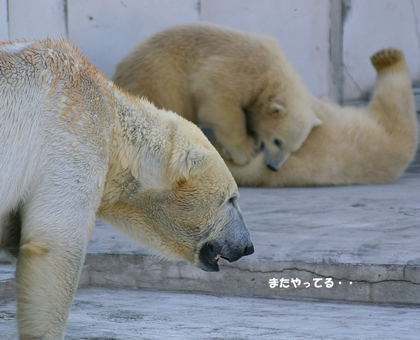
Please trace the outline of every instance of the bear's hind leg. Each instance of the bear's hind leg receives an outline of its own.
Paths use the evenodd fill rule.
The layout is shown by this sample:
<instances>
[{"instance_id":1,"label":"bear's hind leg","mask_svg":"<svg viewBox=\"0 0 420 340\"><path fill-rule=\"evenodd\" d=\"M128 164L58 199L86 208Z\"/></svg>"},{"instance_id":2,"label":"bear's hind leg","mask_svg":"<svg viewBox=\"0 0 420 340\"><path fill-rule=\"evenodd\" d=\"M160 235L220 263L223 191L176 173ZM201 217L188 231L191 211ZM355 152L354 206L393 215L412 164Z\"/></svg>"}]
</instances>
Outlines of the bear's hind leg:
<instances>
[{"instance_id":1,"label":"bear's hind leg","mask_svg":"<svg viewBox=\"0 0 420 340\"><path fill-rule=\"evenodd\" d=\"M404 57L403 53L400 49L388 48L389 49L384 49L377 52L370 58L373 65L378 73L386 69L390 70L399 71L408 71L408 69Z\"/></svg>"},{"instance_id":2,"label":"bear's hind leg","mask_svg":"<svg viewBox=\"0 0 420 340\"><path fill-rule=\"evenodd\" d=\"M369 104L369 112L370 116L383 126L387 133L396 137L406 139L407 137L414 140L413 136L417 134L417 126L414 102L414 97L412 91L410 74L402 51L399 49L388 48L377 52L371 57L371 61L377 72L375 89L371 100Z\"/></svg>"}]
</instances>

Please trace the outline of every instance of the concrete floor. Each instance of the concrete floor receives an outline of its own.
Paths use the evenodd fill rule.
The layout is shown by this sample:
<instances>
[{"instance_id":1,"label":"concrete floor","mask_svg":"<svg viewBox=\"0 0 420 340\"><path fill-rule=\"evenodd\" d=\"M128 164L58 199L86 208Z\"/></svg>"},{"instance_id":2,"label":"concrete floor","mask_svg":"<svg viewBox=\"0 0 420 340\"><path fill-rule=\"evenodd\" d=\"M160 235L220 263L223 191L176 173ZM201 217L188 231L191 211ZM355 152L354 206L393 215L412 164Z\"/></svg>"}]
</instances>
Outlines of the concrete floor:
<instances>
[{"instance_id":1,"label":"concrete floor","mask_svg":"<svg viewBox=\"0 0 420 340\"><path fill-rule=\"evenodd\" d=\"M321 339L325 340L368 339L418 340L420 332L420 312L418 308L318 302L247 298L131 290L123 289L114 290L101 288L84 288L79 290L73 304L67 330L66 340L132 340L136 339L223 340ZM0 304L0 332L2 340L12 340L17 339L14 316L15 307L13 302L2 300Z\"/></svg>"}]
</instances>

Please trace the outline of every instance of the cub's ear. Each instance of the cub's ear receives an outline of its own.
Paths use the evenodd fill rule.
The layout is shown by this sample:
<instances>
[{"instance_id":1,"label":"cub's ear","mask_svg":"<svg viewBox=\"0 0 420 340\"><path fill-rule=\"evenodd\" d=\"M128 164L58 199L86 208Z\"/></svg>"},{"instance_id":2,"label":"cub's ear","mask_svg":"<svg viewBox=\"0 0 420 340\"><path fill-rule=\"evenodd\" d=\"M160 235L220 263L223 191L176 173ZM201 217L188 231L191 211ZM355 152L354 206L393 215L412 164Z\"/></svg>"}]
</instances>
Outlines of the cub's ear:
<instances>
[{"instance_id":1,"label":"cub's ear","mask_svg":"<svg viewBox=\"0 0 420 340\"><path fill-rule=\"evenodd\" d=\"M316 116L313 127L319 126L323 124L323 121L317 117Z\"/></svg>"},{"instance_id":2,"label":"cub's ear","mask_svg":"<svg viewBox=\"0 0 420 340\"><path fill-rule=\"evenodd\" d=\"M281 104L275 102L270 105L270 111L279 115L280 116L284 116L286 112L286 108Z\"/></svg>"},{"instance_id":3,"label":"cub's ear","mask_svg":"<svg viewBox=\"0 0 420 340\"><path fill-rule=\"evenodd\" d=\"M192 175L196 175L205 171L213 162L217 154L199 145L190 145L186 148L181 150L174 150L171 162L170 167L174 181L186 180Z\"/></svg>"}]
</instances>

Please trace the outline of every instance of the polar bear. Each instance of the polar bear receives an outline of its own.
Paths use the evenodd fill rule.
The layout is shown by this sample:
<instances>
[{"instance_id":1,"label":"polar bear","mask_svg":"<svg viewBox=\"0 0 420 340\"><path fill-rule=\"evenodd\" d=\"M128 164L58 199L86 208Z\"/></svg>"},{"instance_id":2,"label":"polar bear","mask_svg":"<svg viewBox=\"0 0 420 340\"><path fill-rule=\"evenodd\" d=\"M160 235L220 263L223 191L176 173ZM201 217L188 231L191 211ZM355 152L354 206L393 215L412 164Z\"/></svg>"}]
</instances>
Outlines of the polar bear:
<instances>
[{"instance_id":1,"label":"polar bear","mask_svg":"<svg viewBox=\"0 0 420 340\"><path fill-rule=\"evenodd\" d=\"M88 241L93 228L96 215L138 240L154 248L164 256L189 260L191 264L208 271L218 271L218 257L233 261L253 252L253 246L238 206L238 190L232 176L218 153L196 126L172 112L159 110L147 101L125 94L86 61L79 51L65 41L46 41L0 43L0 248L18 256L16 276L18 308L17 316L20 339L63 339L70 306L75 292Z\"/></svg>"},{"instance_id":2,"label":"polar bear","mask_svg":"<svg viewBox=\"0 0 420 340\"><path fill-rule=\"evenodd\" d=\"M300 149L291 155L282 168L276 173L267 170L264 163L264 156L262 152L244 166L238 166L226 158L227 164L239 185L248 186L278 187L289 186L316 186L385 183L397 180L414 156L418 141L418 127L409 71L401 50L390 48L379 51L371 57L371 61L377 72L376 85L368 107L343 107L311 97L312 108L324 123L312 130Z\"/></svg>"},{"instance_id":3,"label":"polar bear","mask_svg":"<svg viewBox=\"0 0 420 340\"><path fill-rule=\"evenodd\" d=\"M216 138L233 161L238 164L246 164L263 143L265 148L266 164L272 170L278 170L290 153L299 149L313 127L322 123L311 108L308 93L300 78L295 72L275 40L269 37L245 33L209 24L188 24L170 28L153 36L138 46L117 65L113 80L123 89L133 94L146 97L159 107L171 110L177 113L198 125L203 125L212 128Z\"/></svg>"}]
</instances>

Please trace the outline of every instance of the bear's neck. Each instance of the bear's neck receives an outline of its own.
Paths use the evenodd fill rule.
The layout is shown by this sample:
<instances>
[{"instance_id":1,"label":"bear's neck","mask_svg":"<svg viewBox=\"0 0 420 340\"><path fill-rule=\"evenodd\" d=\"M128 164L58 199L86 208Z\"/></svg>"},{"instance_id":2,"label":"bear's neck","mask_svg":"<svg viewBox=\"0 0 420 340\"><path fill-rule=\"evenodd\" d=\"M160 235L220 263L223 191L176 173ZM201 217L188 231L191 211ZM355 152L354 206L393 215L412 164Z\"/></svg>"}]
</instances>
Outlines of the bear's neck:
<instances>
[{"instance_id":1,"label":"bear's neck","mask_svg":"<svg viewBox=\"0 0 420 340\"><path fill-rule=\"evenodd\" d=\"M170 112L159 110L146 100L129 95L119 90L114 87L110 100L111 107L114 114L115 125L111 145L109 167L104 193L103 200L109 203L119 201L122 196L126 196L126 191L130 190L130 183L138 187L144 184L148 187L160 188L165 184L162 180L162 169L166 169L169 162L169 158L172 153L172 139L174 122Z\"/></svg>"}]
</instances>

